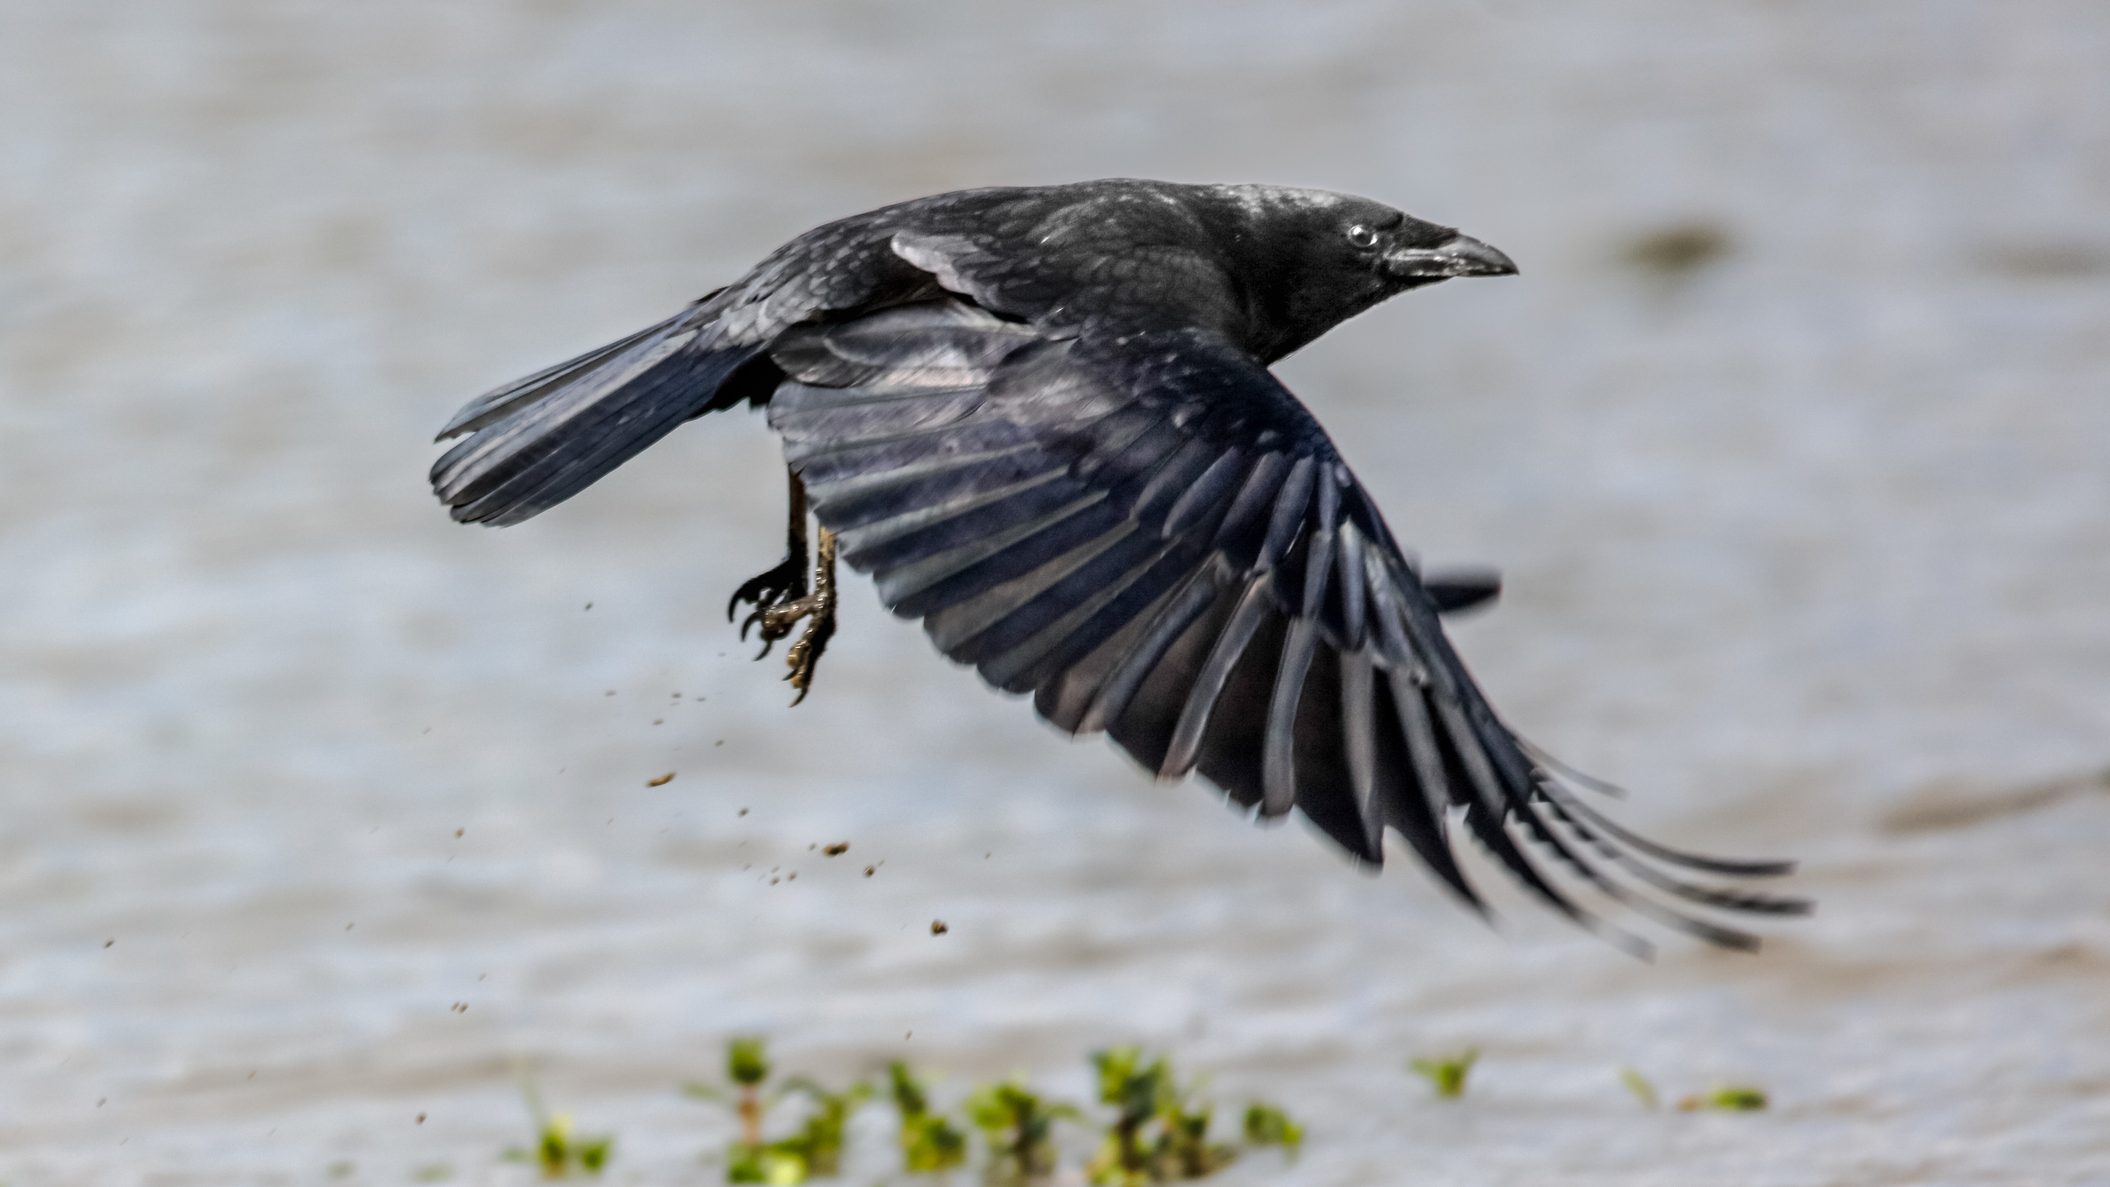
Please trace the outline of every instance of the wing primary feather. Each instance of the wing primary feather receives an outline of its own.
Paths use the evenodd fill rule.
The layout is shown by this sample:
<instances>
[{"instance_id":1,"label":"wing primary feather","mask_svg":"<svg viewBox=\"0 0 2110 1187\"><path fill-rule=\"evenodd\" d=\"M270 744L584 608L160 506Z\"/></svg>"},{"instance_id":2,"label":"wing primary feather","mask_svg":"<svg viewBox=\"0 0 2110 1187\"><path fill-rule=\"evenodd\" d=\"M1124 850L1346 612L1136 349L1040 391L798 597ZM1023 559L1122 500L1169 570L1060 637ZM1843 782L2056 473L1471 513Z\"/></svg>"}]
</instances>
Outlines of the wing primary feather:
<instances>
[{"instance_id":1,"label":"wing primary feather","mask_svg":"<svg viewBox=\"0 0 2110 1187\"><path fill-rule=\"evenodd\" d=\"M1089 551L1072 554L1077 560L1056 571L1052 565L1034 575L1048 574L1052 580L962 643L957 654L963 661L984 665L984 676L1000 687L1008 687L1012 677L1061 643L1073 629L1105 606L1116 601L1129 585L1147 572L1167 546L1130 524L1124 534L1108 536Z\"/></svg>"},{"instance_id":2,"label":"wing primary feather","mask_svg":"<svg viewBox=\"0 0 2110 1187\"><path fill-rule=\"evenodd\" d=\"M1281 487L1273 506L1260 558L1263 567L1271 566L1286 555L1304 525L1307 505L1313 482L1314 460L1309 457L1300 457L1293 464Z\"/></svg>"},{"instance_id":3,"label":"wing primary feather","mask_svg":"<svg viewBox=\"0 0 2110 1187\"><path fill-rule=\"evenodd\" d=\"M1267 611L1269 577L1264 573L1251 579L1190 689L1174 730L1171 745L1158 771L1161 777L1181 776L1193 767L1210 714L1234 667Z\"/></svg>"},{"instance_id":4,"label":"wing primary feather","mask_svg":"<svg viewBox=\"0 0 2110 1187\"><path fill-rule=\"evenodd\" d=\"M1387 817L1429 868L1474 911L1487 917L1488 909L1459 866L1447 835L1447 810L1453 798L1422 688L1407 672L1391 671L1387 682L1411 771L1411 780L1419 795L1398 797Z\"/></svg>"},{"instance_id":5,"label":"wing primary feather","mask_svg":"<svg viewBox=\"0 0 2110 1187\"><path fill-rule=\"evenodd\" d=\"M1186 488L1165 512L1160 534L1167 539L1201 533L1196 530L1210 514L1224 515L1228 507L1228 499L1247 471L1247 458L1235 451L1226 451L1219 454L1206 470Z\"/></svg>"},{"instance_id":6,"label":"wing primary feather","mask_svg":"<svg viewBox=\"0 0 2110 1187\"><path fill-rule=\"evenodd\" d=\"M1206 564L1195 570L1151 620L1128 653L1124 655L1095 694L1083 718L1080 733L1102 728L1120 717L1156 665L1162 660L1166 652L1212 605L1221 592L1216 566Z\"/></svg>"},{"instance_id":7,"label":"wing primary feather","mask_svg":"<svg viewBox=\"0 0 2110 1187\"><path fill-rule=\"evenodd\" d=\"M1464 773L1473 798L1469 800L1464 819L1476 838L1529 890L1548 906L1593 931L1603 925L1549 882L1531 859L1517 847L1504 826L1513 806L1459 707L1444 696L1432 696L1435 720L1442 727L1437 738Z\"/></svg>"},{"instance_id":8,"label":"wing primary feather","mask_svg":"<svg viewBox=\"0 0 2110 1187\"><path fill-rule=\"evenodd\" d=\"M1057 626L1034 638L1032 646L1003 661L1007 677L998 683L1008 691L1022 692L1051 680L1085 660L1147 610L1164 599L1169 588L1191 569L1191 559L1178 555L1175 546L1155 541L1156 552L1147 555L1146 563L1118 579L1103 595L1093 597L1079 612L1066 616ZM1139 532L1123 541L1132 555L1141 552L1148 535Z\"/></svg>"},{"instance_id":9,"label":"wing primary feather","mask_svg":"<svg viewBox=\"0 0 2110 1187\"><path fill-rule=\"evenodd\" d=\"M1809 900L1691 883L1668 875L1641 860L1592 828L1570 811L1571 799L1556 791L1549 792L1545 801L1548 812L1604 857L1649 885L1687 901L1717 909L1747 913L1789 916L1809 914L1811 907Z\"/></svg>"},{"instance_id":10,"label":"wing primary feather","mask_svg":"<svg viewBox=\"0 0 2110 1187\"><path fill-rule=\"evenodd\" d=\"M1364 539L1352 522L1340 528L1335 548L1338 570L1337 586L1341 600L1341 627L1343 648L1356 651L1364 646L1366 627L1366 568L1363 555Z\"/></svg>"},{"instance_id":11,"label":"wing primary feather","mask_svg":"<svg viewBox=\"0 0 2110 1187\"><path fill-rule=\"evenodd\" d=\"M1316 625L1310 618L1294 617L1290 621L1271 696L1264 738L1262 815L1274 818L1287 813L1297 800L1294 754L1296 714L1318 639Z\"/></svg>"},{"instance_id":12,"label":"wing primary feather","mask_svg":"<svg viewBox=\"0 0 2110 1187\"><path fill-rule=\"evenodd\" d=\"M1103 494L1094 493L1088 502L1057 512L1054 516L995 534L988 542L970 544L897 569L881 579L883 591L899 598L894 612L907 617L922 617L971 598L1065 556L1122 526L1125 521L1105 502Z\"/></svg>"},{"instance_id":13,"label":"wing primary feather","mask_svg":"<svg viewBox=\"0 0 2110 1187\"><path fill-rule=\"evenodd\" d=\"M1371 658L1366 651L1356 649L1343 652L1340 658L1342 717L1340 725L1354 799L1363 825L1365 851L1382 863L1382 839L1385 822L1383 806L1376 792L1374 699Z\"/></svg>"},{"instance_id":14,"label":"wing primary feather","mask_svg":"<svg viewBox=\"0 0 2110 1187\"><path fill-rule=\"evenodd\" d=\"M1694 870L1731 877L1768 878L1791 874L1797 866L1794 861L1728 859L1685 852L1662 845L1623 827L1576 797L1564 796L1562 802L1566 808L1591 826L1633 849L1667 863Z\"/></svg>"},{"instance_id":15,"label":"wing primary feather","mask_svg":"<svg viewBox=\"0 0 2110 1187\"><path fill-rule=\"evenodd\" d=\"M1271 451L1260 455L1227 509L1213 537L1213 546L1221 550L1237 564L1244 565L1257 557L1264 545L1266 517L1292 463L1284 453Z\"/></svg>"}]
</instances>

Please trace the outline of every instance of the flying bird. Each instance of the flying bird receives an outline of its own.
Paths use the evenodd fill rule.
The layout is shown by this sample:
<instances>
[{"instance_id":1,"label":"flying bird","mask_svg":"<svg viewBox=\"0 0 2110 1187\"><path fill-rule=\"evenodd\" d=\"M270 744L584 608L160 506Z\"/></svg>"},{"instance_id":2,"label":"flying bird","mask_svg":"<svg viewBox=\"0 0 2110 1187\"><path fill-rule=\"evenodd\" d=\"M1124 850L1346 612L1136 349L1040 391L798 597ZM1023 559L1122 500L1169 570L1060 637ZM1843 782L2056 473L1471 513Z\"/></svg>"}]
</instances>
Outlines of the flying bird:
<instances>
[{"instance_id":1,"label":"flying bird","mask_svg":"<svg viewBox=\"0 0 2110 1187\"><path fill-rule=\"evenodd\" d=\"M1462 833L1550 908L1637 950L1647 945L1587 902L1591 895L1726 947L1757 941L1713 913L1795 914L1806 904L1694 879L1782 875L1790 864L1690 855L1631 833L1583 799L1594 783L1559 766L1504 725L1446 637L1438 615L1488 601L1498 587L1490 574L1422 575L1312 413L1268 370L1271 364L1389 297L1456 277L1513 275L1512 260L1484 242L1367 199L1312 189L1114 179L1043 187L974 189L919 198L828 223L785 243L743 276L655 325L474 399L439 434L459 439L431 468L432 486L458 522L517 524L573 496L687 420L743 405L763 408L783 443L791 496L784 561L737 588L729 608L769 646L789 636L787 678L803 699L835 628L837 558L872 576L888 609L921 622L936 647L1071 734L1103 733L1159 778L1200 775L1265 819L1298 811L1361 863L1381 865L1389 829L1465 904L1487 910L1455 854Z\"/></svg>"}]
</instances>

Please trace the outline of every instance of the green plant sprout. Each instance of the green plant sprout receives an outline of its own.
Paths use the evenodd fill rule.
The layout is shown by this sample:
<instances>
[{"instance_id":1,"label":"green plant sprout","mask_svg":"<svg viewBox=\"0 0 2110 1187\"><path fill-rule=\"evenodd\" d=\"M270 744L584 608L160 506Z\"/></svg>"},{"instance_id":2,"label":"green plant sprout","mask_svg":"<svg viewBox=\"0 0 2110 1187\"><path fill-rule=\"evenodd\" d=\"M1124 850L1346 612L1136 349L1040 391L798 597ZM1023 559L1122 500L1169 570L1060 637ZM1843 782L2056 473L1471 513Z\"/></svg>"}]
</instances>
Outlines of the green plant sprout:
<instances>
[{"instance_id":1,"label":"green plant sprout","mask_svg":"<svg viewBox=\"0 0 2110 1187\"><path fill-rule=\"evenodd\" d=\"M1048 1102L1015 1079L983 1086L968 1097L965 1108L970 1121L984 1135L989 1161L986 1176L993 1182L1014 1183L1051 1175L1057 1166L1057 1152L1051 1138L1056 1121L1079 1120L1082 1114L1072 1105Z\"/></svg>"},{"instance_id":2,"label":"green plant sprout","mask_svg":"<svg viewBox=\"0 0 2110 1187\"><path fill-rule=\"evenodd\" d=\"M905 1172L915 1174L949 1171L965 1164L968 1150L965 1134L942 1114L934 1112L930 1108L928 1091L905 1062L895 1060L888 1067L890 1094L899 1116L899 1140Z\"/></svg>"},{"instance_id":3,"label":"green plant sprout","mask_svg":"<svg viewBox=\"0 0 2110 1187\"><path fill-rule=\"evenodd\" d=\"M1265 1101L1253 1101L1245 1110L1242 1127L1245 1143L1254 1147L1280 1146L1293 1158L1300 1149L1304 1134L1302 1126L1291 1118L1279 1107Z\"/></svg>"},{"instance_id":4,"label":"green plant sprout","mask_svg":"<svg viewBox=\"0 0 2110 1187\"><path fill-rule=\"evenodd\" d=\"M683 1085L683 1093L693 1098L731 1104L740 1129L726 1156L728 1183L794 1185L813 1177L831 1177L840 1173L849 1115L871 1095L870 1086L858 1082L842 1092L832 1092L810 1077L791 1077L775 1092L765 1092L773 1068L762 1038L738 1037L728 1041L725 1075L732 1091L707 1082L693 1081ZM810 1108L797 1133L772 1141L765 1139L767 1109L793 1092L807 1097Z\"/></svg>"},{"instance_id":5,"label":"green plant sprout","mask_svg":"<svg viewBox=\"0 0 2110 1187\"><path fill-rule=\"evenodd\" d=\"M1659 1108L1660 1100L1656 1087L1642 1073L1631 1067L1623 1067L1620 1072L1620 1079L1625 1088L1646 1108L1652 1110Z\"/></svg>"},{"instance_id":6,"label":"green plant sprout","mask_svg":"<svg viewBox=\"0 0 2110 1187\"><path fill-rule=\"evenodd\" d=\"M848 1120L851 1114L873 1096L871 1085L860 1081L839 1092L833 1092L808 1077L794 1077L786 1081L785 1091L800 1093L808 1098L810 1110L797 1133L774 1144L776 1148L797 1154L813 1177L832 1177L840 1174Z\"/></svg>"},{"instance_id":7,"label":"green plant sprout","mask_svg":"<svg viewBox=\"0 0 2110 1187\"><path fill-rule=\"evenodd\" d=\"M534 1148L508 1148L501 1157L509 1161L533 1162L539 1167L545 1179L569 1178L574 1170L597 1176L604 1170L611 1155L614 1139L612 1135L587 1138L573 1136L571 1120L566 1114L548 1114L533 1082L525 1079L522 1086L531 1121L537 1131Z\"/></svg>"},{"instance_id":8,"label":"green plant sprout","mask_svg":"<svg viewBox=\"0 0 2110 1187\"><path fill-rule=\"evenodd\" d=\"M1688 1096L1678 1101L1678 1110L1687 1112L1703 1110L1741 1112L1762 1111L1769 1107L1769 1099L1765 1089L1744 1085L1716 1086L1705 1093Z\"/></svg>"},{"instance_id":9,"label":"green plant sprout","mask_svg":"<svg viewBox=\"0 0 2110 1187\"><path fill-rule=\"evenodd\" d=\"M1140 1187L1156 1178L1143 1137L1145 1128L1174 1098L1170 1071L1162 1059L1145 1063L1140 1047L1126 1046L1093 1053L1100 1103L1114 1108L1116 1112L1097 1153L1085 1170L1093 1187Z\"/></svg>"},{"instance_id":10,"label":"green plant sprout","mask_svg":"<svg viewBox=\"0 0 2110 1187\"><path fill-rule=\"evenodd\" d=\"M1229 1145L1212 1141L1209 1136L1214 1107L1205 1101L1191 1105L1183 1101L1175 1101L1158 1114L1159 1134L1151 1159L1153 1173L1158 1180L1197 1179L1213 1173L1235 1160L1238 1151Z\"/></svg>"},{"instance_id":11,"label":"green plant sprout","mask_svg":"<svg viewBox=\"0 0 2110 1187\"><path fill-rule=\"evenodd\" d=\"M1455 1056L1439 1058L1416 1058L1410 1061L1409 1068L1429 1080L1437 1097L1444 1099L1456 1099L1464 1096L1470 1072L1480 1056L1478 1047L1470 1047Z\"/></svg>"}]
</instances>

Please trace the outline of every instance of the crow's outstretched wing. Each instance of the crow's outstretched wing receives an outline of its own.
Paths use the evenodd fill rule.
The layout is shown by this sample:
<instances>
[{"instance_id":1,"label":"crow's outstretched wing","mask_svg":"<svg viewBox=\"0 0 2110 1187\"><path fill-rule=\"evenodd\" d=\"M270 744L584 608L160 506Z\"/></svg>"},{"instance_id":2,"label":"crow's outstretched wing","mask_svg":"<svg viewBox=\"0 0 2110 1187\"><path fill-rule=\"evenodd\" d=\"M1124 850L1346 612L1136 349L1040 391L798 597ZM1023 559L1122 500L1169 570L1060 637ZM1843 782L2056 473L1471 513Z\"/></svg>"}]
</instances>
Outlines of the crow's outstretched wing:
<instances>
[{"instance_id":1,"label":"crow's outstretched wing","mask_svg":"<svg viewBox=\"0 0 2110 1187\"><path fill-rule=\"evenodd\" d=\"M1051 333L948 299L788 330L769 350L787 376L768 411L824 525L839 533L848 562L874 575L886 606L922 622L939 649L1006 691L1032 694L1041 715L1071 733L1103 732L1163 778L1198 770L1238 802L1273 817L1297 808L1353 855L1378 864L1384 829L1394 829L1445 884L1477 908L1481 902L1454 857L1451 829L1461 827L1532 893L1577 921L1599 926L1571 891L1577 884L1717 943L1746 947L1751 936L1659 901L1647 889L1711 909L1790 913L1800 903L1690 884L1663 865L1737 877L1778 874L1787 866L1685 855L1629 834L1586 805L1497 718L1441 631L1436 604L1318 423L1265 368L1206 330ZM1567 871L1557 881L1529 850Z\"/></svg>"}]
</instances>

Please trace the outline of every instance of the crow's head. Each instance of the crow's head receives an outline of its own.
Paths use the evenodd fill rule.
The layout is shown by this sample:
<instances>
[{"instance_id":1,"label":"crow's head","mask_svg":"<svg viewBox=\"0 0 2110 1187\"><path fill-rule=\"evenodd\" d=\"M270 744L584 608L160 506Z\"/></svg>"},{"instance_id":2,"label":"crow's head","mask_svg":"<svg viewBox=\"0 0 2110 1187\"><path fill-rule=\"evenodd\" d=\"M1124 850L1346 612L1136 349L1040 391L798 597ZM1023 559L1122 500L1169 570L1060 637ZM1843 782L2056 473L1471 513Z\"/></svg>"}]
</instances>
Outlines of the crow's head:
<instances>
[{"instance_id":1,"label":"crow's head","mask_svg":"<svg viewBox=\"0 0 2110 1187\"><path fill-rule=\"evenodd\" d=\"M1454 277L1513 274L1518 270L1508 256L1488 244L1368 199L1326 191L1258 185L1222 186L1232 208L1239 277L1257 319L1265 321L1274 357L1298 348L1348 318L1398 293Z\"/></svg>"}]
</instances>

